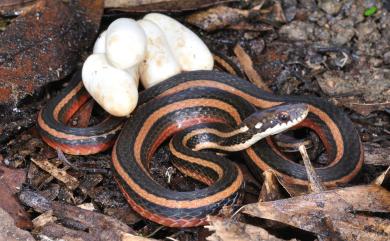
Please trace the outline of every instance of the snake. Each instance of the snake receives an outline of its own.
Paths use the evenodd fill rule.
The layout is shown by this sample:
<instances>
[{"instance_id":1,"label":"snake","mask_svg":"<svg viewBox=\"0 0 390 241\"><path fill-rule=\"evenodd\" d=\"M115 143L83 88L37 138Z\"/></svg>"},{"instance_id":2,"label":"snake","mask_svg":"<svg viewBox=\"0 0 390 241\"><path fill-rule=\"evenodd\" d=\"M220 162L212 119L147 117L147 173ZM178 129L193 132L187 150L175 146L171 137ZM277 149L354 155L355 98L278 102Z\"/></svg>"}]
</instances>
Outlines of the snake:
<instances>
[{"instance_id":1,"label":"snake","mask_svg":"<svg viewBox=\"0 0 390 241\"><path fill-rule=\"evenodd\" d=\"M279 96L262 90L246 80L228 73L217 71L201 70L180 73L140 93L138 107L129 117L123 118L108 116L99 124L85 128L72 127L67 124L77 110L91 98L83 86L80 73L76 74L65 89L52 99L47 104L38 114L38 129L44 141L53 148L58 148L66 153L76 155L89 155L112 148L112 167L114 178L126 200L137 213L147 219L168 227L193 227L207 224L207 215L217 213L223 206L235 204L240 198L244 182L243 174L237 164L226 158L226 152L239 151L249 169L255 177L261 177L264 170L271 170L286 182L298 185L308 185L308 177L304 166L289 159L276 145L270 136L290 128L307 128L316 133L323 144L329 162L327 166L316 168L316 172L324 184L331 187L346 183L356 176L363 164L363 148L357 131L344 112L322 98L310 96ZM197 190L180 192L170 189L154 180L150 172L150 163L153 156L160 146L166 143L169 147L172 164L182 173L204 184L205 187Z\"/></svg>"}]
</instances>

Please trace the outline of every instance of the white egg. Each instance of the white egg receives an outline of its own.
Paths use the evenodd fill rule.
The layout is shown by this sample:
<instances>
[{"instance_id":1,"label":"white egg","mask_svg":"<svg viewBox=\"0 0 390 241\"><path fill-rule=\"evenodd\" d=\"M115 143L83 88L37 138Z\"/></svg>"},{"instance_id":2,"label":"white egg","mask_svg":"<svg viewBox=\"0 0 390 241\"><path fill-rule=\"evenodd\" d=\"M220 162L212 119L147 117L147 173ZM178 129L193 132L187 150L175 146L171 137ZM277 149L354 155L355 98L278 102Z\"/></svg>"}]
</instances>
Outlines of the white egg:
<instances>
[{"instance_id":1,"label":"white egg","mask_svg":"<svg viewBox=\"0 0 390 241\"><path fill-rule=\"evenodd\" d=\"M134 80L137 87L138 89L139 84L139 80L140 76L139 71L139 65L136 65L127 69L124 70L129 73L131 75L133 80Z\"/></svg>"},{"instance_id":2,"label":"white egg","mask_svg":"<svg viewBox=\"0 0 390 241\"><path fill-rule=\"evenodd\" d=\"M151 21L143 19L138 21L138 22L143 29L146 35L147 41L146 56L145 60L141 63L139 68L141 81L144 87L148 88L168 78L181 72L181 68L173 53L172 52L165 36L161 29L154 23Z\"/></svg>"},{"instance_id":3,"label":"white egg","mask_svg":"<svg viewBox=\"0 0 390 241\"><path fill-rule=\"evenodd\" d=\"M135 108L138 101L138 90L134 76L127 71L113 67L107 60L105 54L93 54L88 57L83 66L82 73L82 77L84 85L87 90L100 106L113 116L128 116Z\"/></svg>"},{"instance_id":4,"label":"white egg","mask_svg":"<svg viewBox=\"0 0 390 241\"><path fill-rule=\"evenodd\" d=\"M96 54L105 53L106 51L106 36L107 30L104 30L99 36L95 42L93 49L93 53Z\"/></svg>"},{"instance_id":5,"label":"white egg","mask_svg":"<svg viewBox=\"0 0 390 241\"><path fill-rule=\"evenodd\" d=\"M145 16L144 19L149 20L153 22L160 27L160 28L164 33L167 39L172 51L180 65L183 71L200 70L211 70L214 64L213 57L211 53L203 41L194 33L186 27L174 19L165 15L157 13L150 13Z\"/></svg>"},{"instance_id":6,"label":"white egg","mask_svg":"<svg viewBox=\"0 0 390 241\"><path fill-rule=\"evenodd\" d=\"M127 18L120 18L111 23L108 27L105 42L106 40L106 53L108 61L114 66L121 69L127 69L140 63L145 58L146 48L146 38L145 34L143 30L135 20Z\"/></svg>"}]
</instances>

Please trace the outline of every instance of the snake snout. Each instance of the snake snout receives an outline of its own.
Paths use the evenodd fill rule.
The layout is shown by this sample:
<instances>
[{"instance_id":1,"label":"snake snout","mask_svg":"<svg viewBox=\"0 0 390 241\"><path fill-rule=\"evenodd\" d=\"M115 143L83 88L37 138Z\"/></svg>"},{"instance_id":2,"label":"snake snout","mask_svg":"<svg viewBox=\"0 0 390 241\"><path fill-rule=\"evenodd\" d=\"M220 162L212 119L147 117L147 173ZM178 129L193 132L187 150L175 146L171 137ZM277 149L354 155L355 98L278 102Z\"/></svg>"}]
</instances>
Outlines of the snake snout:
<instances>
[{"instance_id":1,"label":"snake snout","mask_svg":"<svg viewBox=\"0 0 390 241\"><path fill-rule=\"evenodd\" d=\"M284 106L287 108L288 108L290 117L290 120L298 123L307 117L309 110L309 106L306 104L300 103L296 103L298 104L289 104Z\"/></svg>"},{"instance_id":2,"label":"snake snout","mask_svg":"<svg viewBox=\"0 0 390 241\"><path fill-rule=\"evenodd\" d=\"M300 103L295 104L285 104L277 106L272 107L268 109L258 111L254 113L250 116L244 120L244 124L253 132L258 133L267 133L267 135L273 135L285 130L299 123L306 118L309 111L308 105Z\"/></svg>"}]
</instances>

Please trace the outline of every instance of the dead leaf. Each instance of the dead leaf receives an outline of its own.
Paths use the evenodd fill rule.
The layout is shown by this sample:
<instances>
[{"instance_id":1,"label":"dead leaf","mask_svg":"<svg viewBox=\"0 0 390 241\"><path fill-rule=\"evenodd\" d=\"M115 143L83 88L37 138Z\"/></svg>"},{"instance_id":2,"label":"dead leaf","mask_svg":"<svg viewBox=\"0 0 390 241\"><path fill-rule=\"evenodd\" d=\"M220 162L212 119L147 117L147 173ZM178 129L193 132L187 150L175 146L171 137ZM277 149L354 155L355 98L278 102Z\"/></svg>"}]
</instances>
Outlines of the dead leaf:
<instances>
[{"instance_id":1,"label":"dead leaf","mask_svg":"<svg viewBox=\"0 0 390 241\"><path fill-rule=\"evenodd\" d=\"M337 231L335 234L340 236L343 240L388 240L390 233L390 220L375 217L367 216L356 212L377 212L390 213L390 192L383 188L375 185L367 185L344 188L275 201L269 202L262 202L247 205L243 208L243 212L251 215L280 222L311 232L315 233L321 237L329 237L329 229L324 228L324 224Z\"/></svg>"},{"instance_id":2,"label":"dead leaf","mask_svg":"<svg viewBox=\"0 0 390 241\"><path fill-rule=\"evenodd\" d=\"M36 0L2 0L0 3L0 15L7 16L11 16L18 15L22 14L27 11L32 7Z\"/></svg>"},{"instance_id":3,"label":"dead leaf","mask_svg":"<svg viewBox=\"0 0 390 241\"><path fill-rule=\"evenodd\" d=\"M270 92L270 90L261 77L253 67L253 63L250 57L245 51L238 43L234 48L234 52L237 57L239 62L248 78L251 82L260 88L266 91Z\"/></svg>"},{"instance_id":4,"label":"dead leaf","mask_svg":"<svg viewBox=\"0 0 390 241\"><path fill-rule=\"evenodd\" d=\"M386 109L386 108L390 108L390 102L375 103L357 102L356 100L342 99L338 99L337 102L338 102L346 107L351 109L356 112L364 116L368 116L371 113L375 111L382 111Z\"/></svg>"},{"instance_id":5,"label":"dead leaf","mask_svg":"<svg viewBox=\"0 0 390 241\"><path fill-rule=\"evenodd\" d=\"M49 223L55 222L58 219L54 217L52 211L50 210L48 211L43 213L34 219L33 220L33 224L35 229L38 228L40 228L44 226Z\"/></svg>"},{"instance_id":6,"label":"dead leaf","mask_svg":"<svg viewBox=\"0 0 390 241\"><path fill-rule=\"evenodd\" d=\"M213 1L205 0L194 0L190 1L174 0L104 0L104 8L112 8L113 10L117 10L129 12L179 12L184 11L195 10L212 6L224 3L233 2L238 2L238 0L217 0Z\"/></svg>"},{"instance_id":7,"label":"dead leaf","mask_svg":"<svg viewBox=\"0 0 390 241\"><path fill-rule=\"evenodd\" d=\"M189 15L186 19L187 22L198 27L199 28L206 31L213 31L217 30L222 29L228 26L239 23L247 17L249 13L247 10L236 9L225 6L216 6L218 7L211 8L206 11L202 11Z\"/></svg>"},{"instance_id":8,"label":"dead leaf","mask_svg":"<svg viewBox=\"0 0 390 241\"><path fill-rule=\"evenodd\" d=\"M0 8L5 7L13 6L29 3L34 1L36 0L2 0L0 3Z\"/></svg>"},{"instance_id":9,"label":"dead leaf","mask_svg":"<svg viewBox=\"0 0 390 241\"><path fill-rule=\"evenodd\" d=\"M308 188L305 186L293 184L290 183L281 176L276 175L276 177L278 181L288 193L291 197L293 197L303 195L309 193Z\"/></svg>"},{"instance_id":10,"label":"dead leaf","mask_svg":"<svg viewBox=\"0 0 390 241\"><path fill-rule=\"evenodd\" d=\"M46 159L40 160L36 160L38 159L31 158L31 161L42 169L51 174L53 177L62 182L71 190L72 190L76 189L79 185L79 181L74 177L70 175L65 171L67 170L60 169L55 165L51 163L47 160Z\"/></svg>"},{"instance_id":11,"label":"dead leaf","mask_svg":"<svg viewBox=\"0 0 390 241\"><path fill-rule=\"evenodd\" d=\"M257 227L252 225L226 219L213 216L208 216L207 220L210 224L204 227L214 232L211 236L207 237L207 240L212 241L228 241L245 240L252 241L262 240L279 241L285 239L280 239L268 233L268 231L260 227Z\"/></svg>"},{"instance_id":12,"label":"dead leaf","mask_svg":"<svg viewBox=\"0 0 390 241\"><path fill-rule=\"evenodd\" d=\"M260 192L259 199L260 202L277 200L283 198L283 196L281 190L280 185L275 175L272 171L273 170L267 170L263 172L264 180L262 187Z\"/></svg>"},{"instance_id":13,"label":"dead leaf","mask_svg":"<svg viewBox=\"0 0 390 241\"><path fill-rule=\"evenodd\" d=\"M242 22L238 22L240 23L229 25L227 28L229 29L243 31L263 32L273 31L274 29L275 28L270 25L256 22L257 23ZM261 50L253 49L253 51L260 52L261 52Z\"/></svg>"},{"instance_id":14,"label":"dead leaf","mask_svg":"<svg viewBox=\"0 0 390 241\"><path fill-rule=\"evenodd\" d=\"M18 241L22 240L27 241L35 241L35 240L31 235L30 233L24 230L18 228L14 225L14 221L10 215L2 209L0 207L0 240L13 241Z\"/></svg>"},{"instance_id":15,"label":"dead leaf","mask_svg":"<svg viewBox=\"0 0 390 241\"><path fill-rule=\"evenodd\" d=\"M4 32L0 33L0 104L9 104L12 106L16 105L25 96L34 94L40 87L47 83L61 79L71 73L75 68L82 50L90 46L97 33L103 9L103 4L102 0L79 0L66 4L59 0L39 0L31 10L18 17L8 26Z\"/></svg>"}]
</instances>

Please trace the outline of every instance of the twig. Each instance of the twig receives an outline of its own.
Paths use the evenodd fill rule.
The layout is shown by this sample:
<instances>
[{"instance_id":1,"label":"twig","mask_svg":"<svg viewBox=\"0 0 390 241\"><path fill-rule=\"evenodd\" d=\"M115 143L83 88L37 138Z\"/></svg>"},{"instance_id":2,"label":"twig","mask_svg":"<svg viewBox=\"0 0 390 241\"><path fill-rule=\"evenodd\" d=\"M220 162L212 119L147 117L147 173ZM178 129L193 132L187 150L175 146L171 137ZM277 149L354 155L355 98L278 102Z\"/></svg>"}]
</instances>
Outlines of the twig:
<instances>
[{"instance_id":1,"label":"twig","mask_svg":"<svg viewBox=\"0 0 390 241\"><path fill-rule=\"evenodd\" d=\"M77 171L82 172L93 173L102 174L106 175L110 173L110 170L109 170L102 168L96 168L80 167L75 165L70 162L69 161L61 150L57 148L56 151L57 151L58 159L71 168Z\"/></svg>"},{"instance_id":2,"label":"twig","mask_svg":"<svg viewBox=\"0 0 390 241\"><path fill-rule=\"evenodd\" d=\"M79 171L78 167L74 166L73 164L69 162L67 158L65 156L61 149L57 148L56 149L57 155L59 160L61 161L68 166L78 171Z\"/></svg>"},{"instance_id":3,"label":"twig","mask_svg":"<svg viewBox=\"0 0 390 241\"><path fill-rule=\"evenodd\" d=\"M149 238L153 236L158 232L164 228L164 226L160 226L157 228L152 232L145 237L148 238Z\"/></svg>"},{"instance_id":4,"label":"twig","mask_svg":"<svg viewBox=\"0 0 390 241\"><path fill-rule=\"evenodd\" d=\"M301 153L304 164L307 172L308 178L310 182L310 189L315 193L321 192L326 190L322 183L321 184L320 178L317 174L315 170L310 161L308 154L304 145L300 145L299 148L300 153Z\"/></svg>"}]
</instances>

